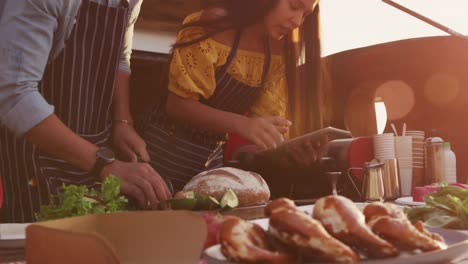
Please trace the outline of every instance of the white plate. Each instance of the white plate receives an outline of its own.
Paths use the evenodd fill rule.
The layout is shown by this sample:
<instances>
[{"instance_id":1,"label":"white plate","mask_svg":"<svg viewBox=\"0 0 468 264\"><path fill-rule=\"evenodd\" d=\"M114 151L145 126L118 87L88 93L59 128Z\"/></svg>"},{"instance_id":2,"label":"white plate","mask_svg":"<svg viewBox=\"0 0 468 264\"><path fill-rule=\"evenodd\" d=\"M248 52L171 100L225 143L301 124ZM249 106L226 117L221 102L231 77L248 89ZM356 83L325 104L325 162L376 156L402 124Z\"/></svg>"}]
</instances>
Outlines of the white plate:
<instances>
[{"instance_id":1,"label":"white plate","mask_svg":"<svg viewBox=\"0 0 468 264\"><path fill-rule=\"evenodd\" d=\"M438 233L445 238L446 241L449 246L447 249L438 251L414 254L403 253L398 257L380 260L364 260L361 262L376 264L405 264L409 263L413 264L422 263L420 264L439 263L454 263L458 261L468 259L468 234L454 230L442 229L431 229L432 232ZM207 264L234 264L228 261L221 252L220 245L215 245L205 250L204 255Z\"/></svg>"},{"instance_id":2,"label":"white plate","mask_svg":"<svg viewBox=\"0 0 468 264\"><path fill-rule=\"evenodd\" d=\"M402 205L411 206L422 206L426 204L423 202L419 202L413 201L413 197L411 196L407 197L401 197L395 200L395 203Z\"/></svg>"},{"instance_id":3,"label":"white plate","mask_svg":"<svg viewBox=\"0 0 468 264\"><path fill-rule=\"evenodd\" d=\"M26 237L26 228L29 224L28 223L24 224L4 223L6 224L0 224L0 239L3 240L10 240L25 239Z\"/></svg>"},{"instance_id":4,"label":"white plate","mask_svg":"<svg viewBox=\"0 0 468 264\"><path fill-rule=\"evenodd\" d=\"M26 228L29 224L12 224L6 223L8 224L0 224L0 253L5 253L5 251L13 252L19 249L23 250L25 243L26 236L25 232Z\"/></svg>"}]
</instances>

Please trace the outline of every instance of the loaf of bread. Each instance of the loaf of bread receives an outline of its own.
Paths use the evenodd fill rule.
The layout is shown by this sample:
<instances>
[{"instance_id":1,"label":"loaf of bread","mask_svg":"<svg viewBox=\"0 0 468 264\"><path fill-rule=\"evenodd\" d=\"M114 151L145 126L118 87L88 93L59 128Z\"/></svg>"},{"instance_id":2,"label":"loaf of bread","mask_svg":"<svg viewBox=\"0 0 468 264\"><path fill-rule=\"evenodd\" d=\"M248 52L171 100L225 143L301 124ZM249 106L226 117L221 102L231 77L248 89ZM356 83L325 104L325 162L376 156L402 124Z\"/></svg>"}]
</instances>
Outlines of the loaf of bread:
<instances>
[{"instance_id":1,"label":"loaf of bread","mask_svg":"<svg viewBox=\"0 0 468 264\"><path fill-rule=\"evenodd\" d=\"M183 192L192 191L213 197L220 201L223 195L231 188L237 195L239 202L239 207L258 205L264 204L270 199L270 191L268 186L264 179L259 174L230 167L223 167L203 172L197 175L188 182L183 189Z\"/></svg>"}]
</instances>

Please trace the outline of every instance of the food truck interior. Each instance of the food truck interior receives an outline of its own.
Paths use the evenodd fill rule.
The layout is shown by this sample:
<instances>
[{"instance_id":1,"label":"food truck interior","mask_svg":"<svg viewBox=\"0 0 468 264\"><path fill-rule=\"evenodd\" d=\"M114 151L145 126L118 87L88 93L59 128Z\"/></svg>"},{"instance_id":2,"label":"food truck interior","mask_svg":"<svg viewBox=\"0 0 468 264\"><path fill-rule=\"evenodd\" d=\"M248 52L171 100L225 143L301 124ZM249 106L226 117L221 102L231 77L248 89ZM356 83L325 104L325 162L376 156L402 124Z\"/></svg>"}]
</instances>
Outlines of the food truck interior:
<instances>
[{"instance_id":1,"label":"food truck interior","mask_svg":"<svg viewBox=\"0 0 468 264\"><path fill-rule=\"evenodd\" d=\"M468 99L468 43L466 39L450 36L436 36L401 40L343 51L326 57L330 67L332 96L331 106L332 114L330 126L351 131L353 137L367 137L377 133L376 103L383 102L386 108L386 132L392 132L390 122L400 127L406 122L407 129L425 131L426 137L437 136L451 142L452 148L460 161L468 157L468 149L464 147L468 133L468 122L465 122ZM161 99L164 89L160 83L169 58L170 46L174 41L181 22L184 17L200 8L198 1L166 0L146 0L136 26L132 59L131 97L133 114L138 119ZM468 163L457 162L458 182L465 182L468 171ZM289 170L287 174L296 174Z\"/></svg>"}]
</instances>

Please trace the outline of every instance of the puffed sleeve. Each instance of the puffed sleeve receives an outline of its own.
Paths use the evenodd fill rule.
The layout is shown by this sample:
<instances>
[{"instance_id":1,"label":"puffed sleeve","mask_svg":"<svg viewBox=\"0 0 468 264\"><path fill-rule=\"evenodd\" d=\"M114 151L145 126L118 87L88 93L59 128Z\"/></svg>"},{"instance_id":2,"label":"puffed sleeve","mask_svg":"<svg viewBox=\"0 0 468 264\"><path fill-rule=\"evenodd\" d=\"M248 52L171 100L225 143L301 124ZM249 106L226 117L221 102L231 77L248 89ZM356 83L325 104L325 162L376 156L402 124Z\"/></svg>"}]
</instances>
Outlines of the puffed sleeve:
<instances>
[{"instance_id":1,"label":"puffed sleeve","mask_svg":"<svg viewBox=\"0 0 468 264\"><path fill-rule=\"evenodd\" d=\"M188 98L198 100L200 96L207 99L213 94L216 86L215 71L218 61L218 52L214 47L211 38L189 46L174 49L169 74L169 91L184 98ZM201 28L190 27L181 30L178 35L177 41L186 42L195 39L204 34ZM186 18L185 22L191 21L201 14L196 13Z\"/></svg>"}]
</instances>

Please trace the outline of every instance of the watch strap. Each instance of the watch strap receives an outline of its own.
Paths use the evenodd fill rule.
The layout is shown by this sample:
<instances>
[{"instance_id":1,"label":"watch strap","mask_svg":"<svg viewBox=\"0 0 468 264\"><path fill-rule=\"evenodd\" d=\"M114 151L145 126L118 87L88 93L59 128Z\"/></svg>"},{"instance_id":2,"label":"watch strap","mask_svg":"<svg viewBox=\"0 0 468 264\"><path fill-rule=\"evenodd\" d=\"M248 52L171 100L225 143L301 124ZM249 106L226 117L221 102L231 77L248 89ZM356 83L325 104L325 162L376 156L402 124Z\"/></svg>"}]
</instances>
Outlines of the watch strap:
<instances>
[{"instance_id":1,"label":"watch strap","mask_svg":"<svg viewBox=\"0 0 468 264\"><path fill-rule=\"evenodd\" d=\"M92 170L91 171L91 175L98 181L102 180L101 179L100 175L104 166L113 162L115 158L113 157L111 159L107 160L101 155L100 156L100 152L105 151L112 153L112 156L114 156L113 152L108 148L104 147L102 148L101 148L96 151L96 161L94 166Z\"/></svg>"}]
</instances>

